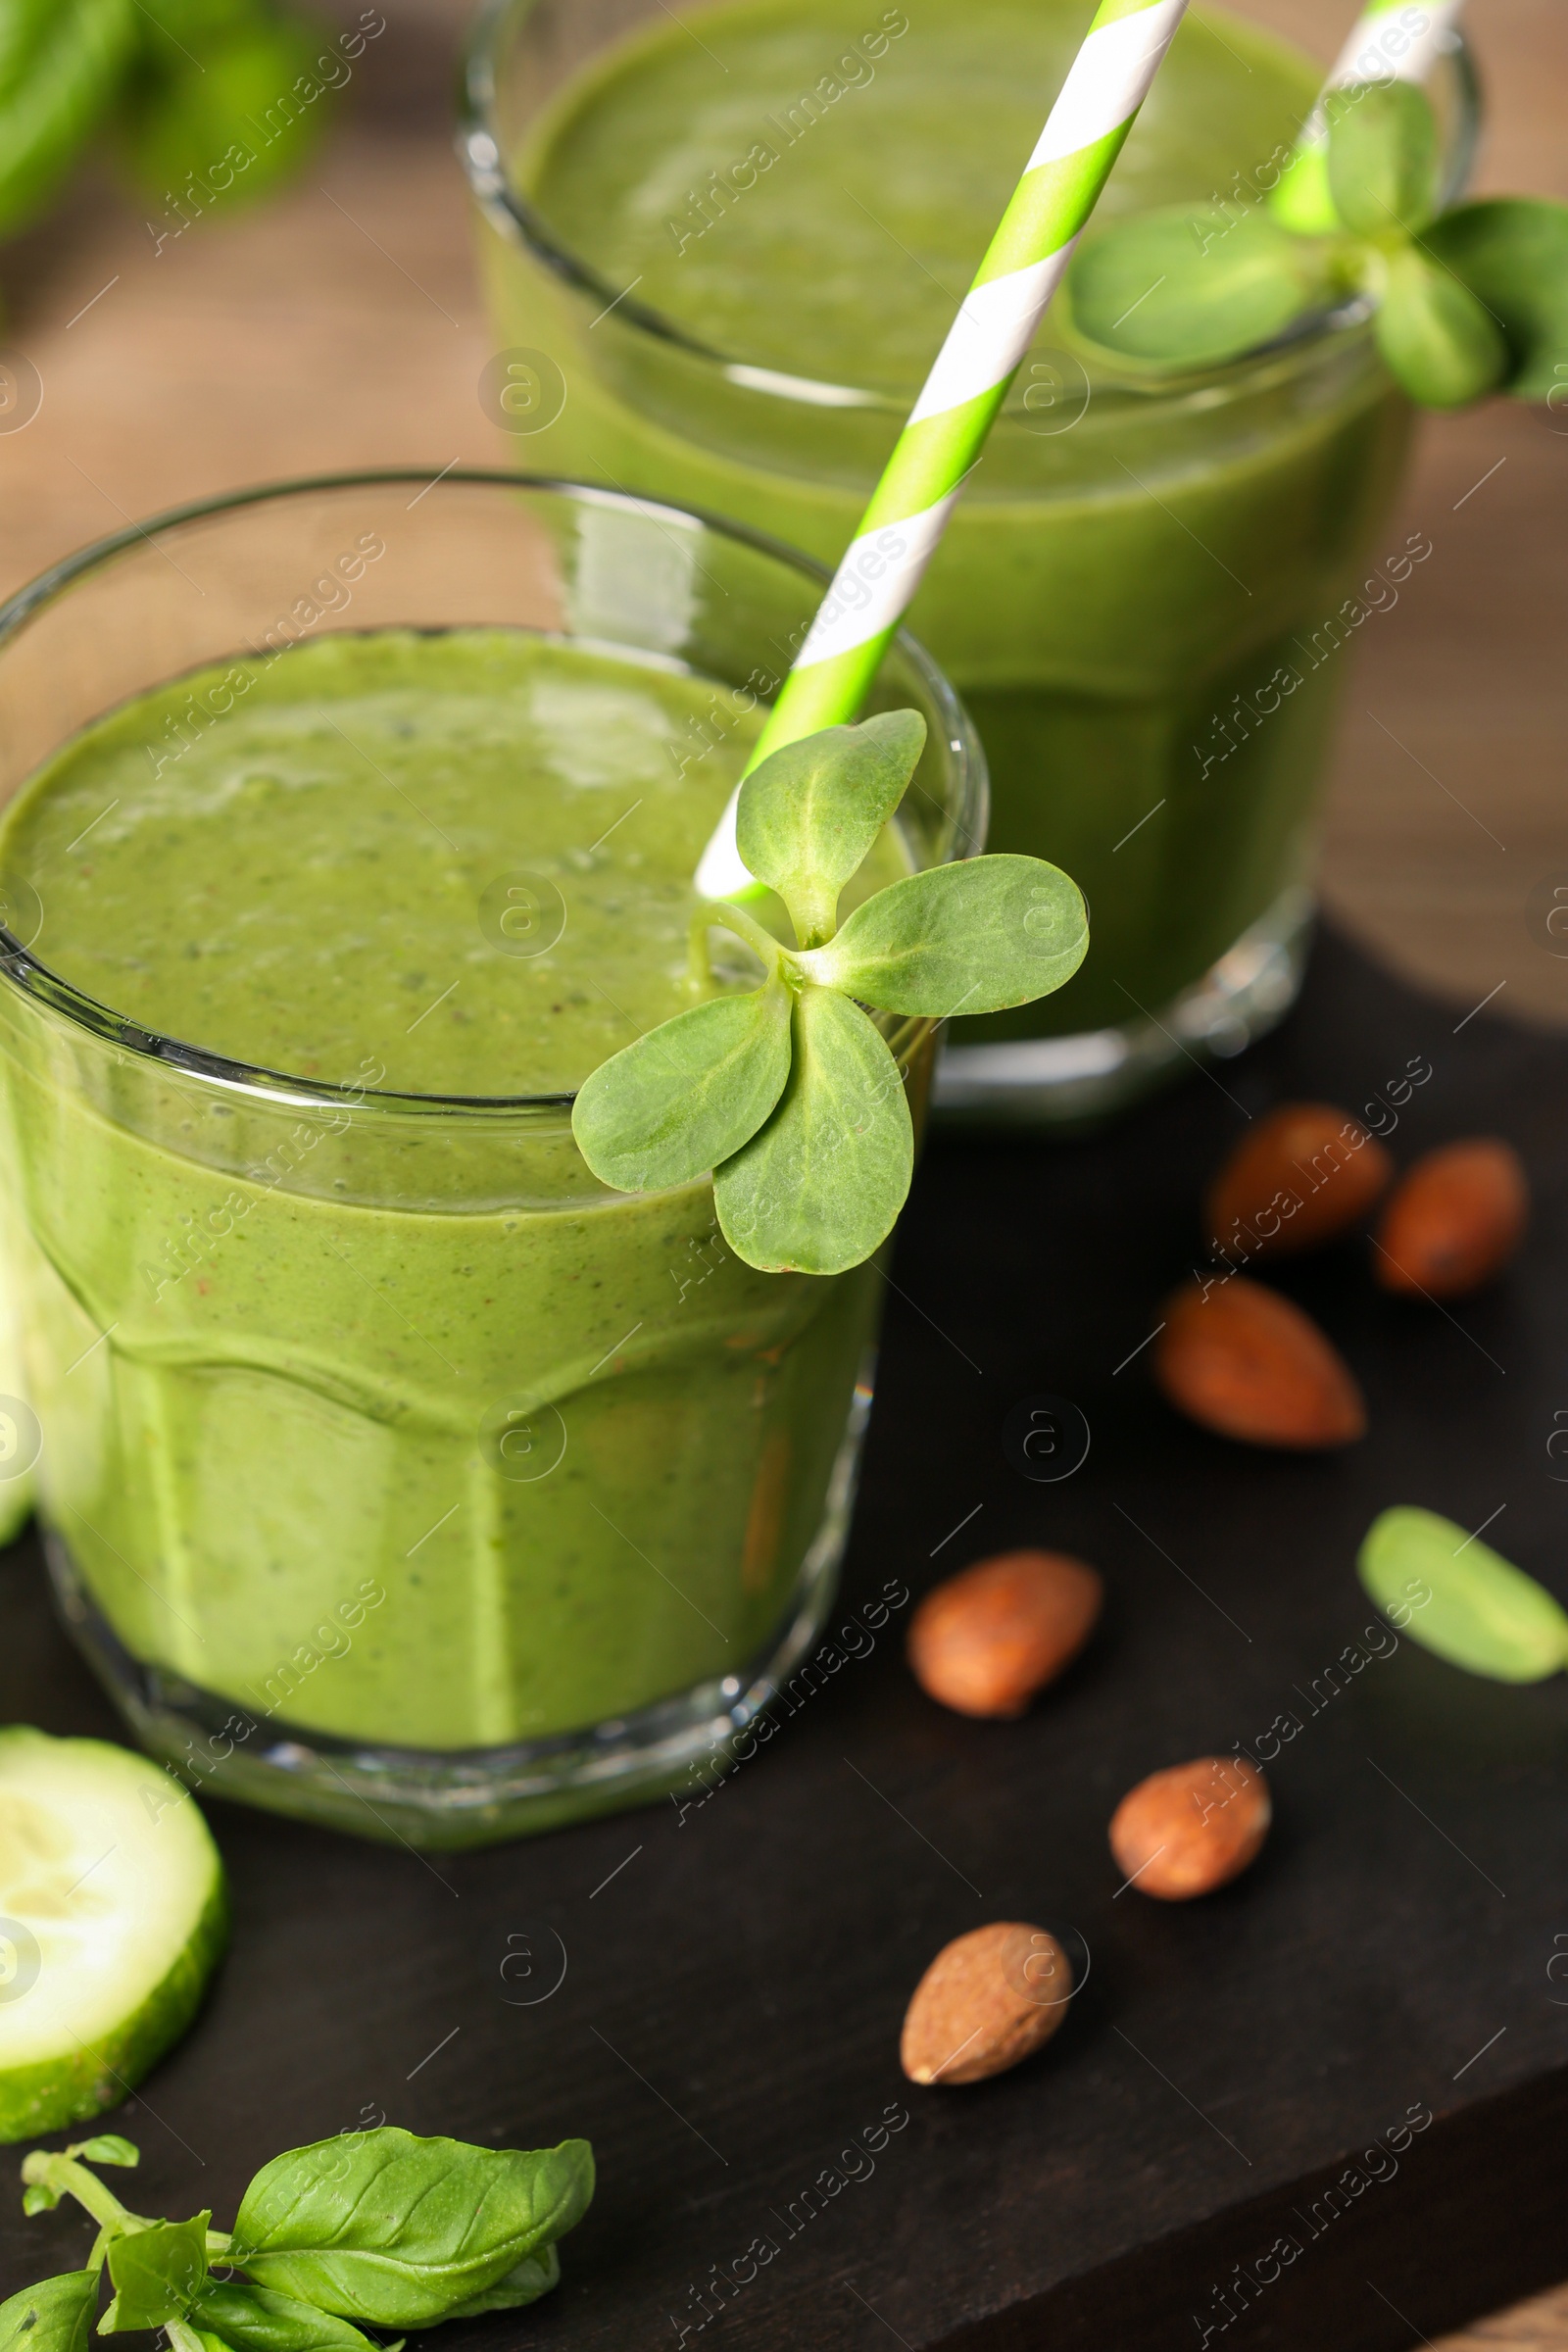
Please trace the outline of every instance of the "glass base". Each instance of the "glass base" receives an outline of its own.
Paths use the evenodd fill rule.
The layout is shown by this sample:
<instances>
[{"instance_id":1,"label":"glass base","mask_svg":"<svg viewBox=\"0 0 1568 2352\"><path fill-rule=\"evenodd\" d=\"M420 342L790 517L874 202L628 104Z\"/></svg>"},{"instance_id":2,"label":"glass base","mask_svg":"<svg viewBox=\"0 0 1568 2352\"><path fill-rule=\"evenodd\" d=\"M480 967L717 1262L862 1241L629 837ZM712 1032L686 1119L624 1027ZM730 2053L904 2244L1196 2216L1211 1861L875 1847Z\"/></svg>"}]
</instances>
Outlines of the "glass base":
<instances>
[{"instance_id":1,"label":"glass base","mask_svg":"<svg viewBox=\"0 0 1568 2352\"><path fill-rule=\"evenodd\" d=\"M435 1751L368 1743L252 1715L247 1709L131 1656L86 1591L66 1544L52 1528L43 1535L54 1592L63 1622L141 1744L194 1788L365 1837L430 1849L477 1846L549 1830L576 1820L646 1803L691 1785L694 1769L728 1764L735 1742L813 1648L832 1603L853 1507L860 1446L872 1396L872 1360L862 1368L818 1527L782 1626L747 1669L710 1681L614 1721L506 1746Z\"/></svg>"},{"instance_id":2,"label":"glass base","mask_svg":"<svg viewBox=\"0 0 1568 2352\"><path fill-rule=\"evenodd\" d=\"M1079 1126L1102 1119L1130 1105L1199 1058L1231 1058L1279 1023L1298 994L1310 939L1314 901L1299 885L1289 888L1209 970L1152 1017L1076 1035L972 1045L946 1042L937 1066L932 1095L932 1115L944 1125Z\"/></svg>"}]
</instances>

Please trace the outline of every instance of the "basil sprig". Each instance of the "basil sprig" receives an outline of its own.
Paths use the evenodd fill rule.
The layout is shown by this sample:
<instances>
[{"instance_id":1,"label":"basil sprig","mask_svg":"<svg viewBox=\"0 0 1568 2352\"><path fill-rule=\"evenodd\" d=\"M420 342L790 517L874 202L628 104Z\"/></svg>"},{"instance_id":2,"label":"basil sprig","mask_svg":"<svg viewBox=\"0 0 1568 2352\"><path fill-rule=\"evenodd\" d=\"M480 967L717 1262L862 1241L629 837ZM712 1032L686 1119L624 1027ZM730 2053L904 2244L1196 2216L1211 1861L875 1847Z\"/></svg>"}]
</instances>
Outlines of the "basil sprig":
<instances>
[{"instance_id":1,"label":"basil sprig","mask_svg":"<svg viewBox=\"0 0 1568 2352\"><path fill-rule=\"evenodd\" d=\"M209 2212L172 2223L130 2213L84 2163L135 2165L134 2144L109 2133L55 2154L36 2149L24 2160L24 2209L35 2214L72 2195L100 2225L86 2268L44 2280L0 2304L0 2352L86 2352L105 2268L115 2292L97 2332L162 2328L174 2352L388 2352L354 2322L384 2328L422 2326L528 2304L559 2282L556 2240L581 2219L594 2193L593 2150L581 2139L535 2152L487 2148L384 2127L288 2151L264 2168L245 2191L232 2234L212 2230Z\"/></svg>"},{"instance_id":2,"label":"basil sprig","mask_svg":"<svg viewBox=\"0 0 1568 2352\"><path fill-rule=\"evenodd\" d=\"M1531 198L1488 199L1439 214L1439 141L1431 104L1415 85L1365 83L1334 94L1329 106L1327 179L1334 223L1325 231L1301 232L1265 204L1234 216L1182 205L1107 226L1085 241L1066 281L1067 318L1076 340L1139 367L1171 372L1218 366L1275 339L1304 318L1362 296L1375 306L1374 334L1386 367L1413 401L1439 410L1459 407L1500 388L1526 400L1544 400L1568 377L1568 205Z\"/></svg>"},{"instance_id":3,"label":"basil sprig","mask_svg":"<svg viewBox=\"0 0 1568 2352\"><path fill-rule=\"evenodd\" d=\"M738 851L750 871L781 899L795 938L786 946L743 906L705 904L693 924L698 978L710 981L707 936L715 927L739 937L762 965L761 984L746 993L714 998L654 1029L595 1070L576 1096L571 1123L592 1173L616 1190L634 1193L689 1183L712 1170L716 1219L732 1250L759 1270L834 1274L868 1258L892 1229L913 1174L913 1131L901 1068L866 1008L930 1020L1017 1006L1058 989L1082 961L1089 942L1084 899L1068 877L1042 859L995 855L912 874L868 897L838 926L838 901L905 796L925 740L925 722L915 710L901 710L823 731L772 753L742 784L737 814Z\"/></svg>"}]
</instances>

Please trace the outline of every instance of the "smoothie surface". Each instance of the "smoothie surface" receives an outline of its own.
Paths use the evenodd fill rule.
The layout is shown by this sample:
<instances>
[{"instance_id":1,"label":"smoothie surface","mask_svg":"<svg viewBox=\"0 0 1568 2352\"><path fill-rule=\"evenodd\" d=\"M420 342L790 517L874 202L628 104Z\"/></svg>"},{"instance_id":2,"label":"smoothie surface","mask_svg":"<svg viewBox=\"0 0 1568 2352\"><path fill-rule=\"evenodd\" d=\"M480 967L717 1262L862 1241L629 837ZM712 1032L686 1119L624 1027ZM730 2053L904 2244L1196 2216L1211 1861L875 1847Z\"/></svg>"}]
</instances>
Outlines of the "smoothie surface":
<instances>
[{"instance_id":1,"label":"smoothie surface","mask_svg":"<svg viewBox=\"0 0 1568 2352\"><path fill-rule=\"evenodd\" d=\"M705 679L515 629L330 634L262 663L220 664L137 700L82 732L28 783L0 827L0 872L31 883L45 910L36 956L84 994L156 1032L255 1066L333 1083L354 1083L367 1060L383 1066L388 1090L490 1098L568 1092L634 1036L689 1007L687 946L695 866L763 715ZM905 870L887 840L866 866L867 887Z\"/></svg>"},{"instance_id":2,"label":"smoothie surface","mask_svg":"<svg viewBox=\"0 0 1568 2352\"><path fill-rule=\"evenodd\" d=\"M704 11L696 32L665 12L588 70L538 119L514 174L554 236L605 277L724 356L828 381L912 392L939 347L1088 25L1081 0L935 0L909 11L871 0L747 0ZM1319 74L1308 60L1243 21L1210 9L1185 20L1096 212L1102 221L1166 203L1219 196L1289 145L1315 97Z\"/></svg>"}]
</instances>

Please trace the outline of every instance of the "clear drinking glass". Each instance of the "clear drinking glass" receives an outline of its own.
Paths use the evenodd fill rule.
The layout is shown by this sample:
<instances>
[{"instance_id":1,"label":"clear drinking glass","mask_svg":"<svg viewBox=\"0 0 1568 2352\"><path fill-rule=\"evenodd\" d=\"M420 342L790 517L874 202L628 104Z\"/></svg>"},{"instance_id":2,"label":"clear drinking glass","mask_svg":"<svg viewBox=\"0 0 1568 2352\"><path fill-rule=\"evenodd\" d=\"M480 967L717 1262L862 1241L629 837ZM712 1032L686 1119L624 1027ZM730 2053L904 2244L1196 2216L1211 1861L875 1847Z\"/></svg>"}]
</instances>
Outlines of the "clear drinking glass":
<instances>
[{"instance_id":1,"label":"clear drinking glass","mask_svg":"<svg viewBox=\"0 0 1568 2352\"><path fill-rule=\"evenodd\" d=\"M571 1140L568 1098L456 1100L376 1092L373 1071L335 1085L244 1065L143 1029L49 970L48 880L8 888L0 943L0 1066L7 1235L29 1394L11 1420L35 1434L40 1509L64 1619L142 1741L186 1776L229 1795L368 1834L435 1845L487 1841L658 1794L739 1733L814 1641L831 1598L867 1410L881 1278L873 1264L832 1279L756 1274L723 1249L707 1181L653 1196L612 1195L591 1178ZM324 632L489 626L542 632L695 674L730 709L779 675L780 653L815 610L823 575L754 534L677 509L512 474L393 472L281 485L183 509L75 555L0 607L0 804L87 722L214 662L239 672ZM930 659L906 635L889 651L876 699L923 711L929 743L897 823L915 865L967 856L985 829L985 768L969 722ZM887 1024L917 1094L929 1069L929 1024ZM233 725L216 690L179 724Z\"/></svg>"},{"instance_id":2,"label":"clear drinking glass","mask_svg":"<svg viewBox=\"0 0 1568 2352\"><path fill-rule=\"evenodd\" d=\"M1031 1122L1072 1121L1115 1108L1192 1054L1233 1054L1282 1017L1298 991L1309 932L1315 805L1348 660L1346 610L1370 560L1405 552L1380 544L1404 466L1412 416L1377 359L1364 307L1351 306L1237 364L1174 380L1093 379L1045 322L911 610L911 623L957 686L985 743L993 797L988 848L1046 857L1074 876L1091 904L1092 952L1074 980L1038 1005L951 1024L935 1083L938 1112ZM668 19L662 0L489 0L469 49L461 147L477 204L498 353L482 398L530 462L711 508L836 562L903 422L914 386L807 380L754 352L710 349L577 253L523 189L523 160L540 120L625 38ZM1458 36L1433 78L1450 198L1464 180L1478 128L1476 85ZM741 89L736 101L736 154L755 133ZM679 24L703 43L704 0L692 0ZM786 349L793 287L783 286L776 345ZM914 52L923 19L911 11L899 55ZM792 134L769 115L775 144ZM678 158L681 124L664 129Z\"/></svg>"}]
</instances>

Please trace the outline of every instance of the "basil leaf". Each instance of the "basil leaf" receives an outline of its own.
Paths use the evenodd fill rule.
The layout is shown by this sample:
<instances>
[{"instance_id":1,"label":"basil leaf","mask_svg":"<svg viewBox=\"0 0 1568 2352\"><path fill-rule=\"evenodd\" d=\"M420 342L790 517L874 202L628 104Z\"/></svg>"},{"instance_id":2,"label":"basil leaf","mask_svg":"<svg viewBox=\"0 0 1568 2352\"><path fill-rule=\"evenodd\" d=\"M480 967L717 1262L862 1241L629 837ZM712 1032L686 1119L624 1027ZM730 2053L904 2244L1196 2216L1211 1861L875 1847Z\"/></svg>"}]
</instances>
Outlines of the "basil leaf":
<instances>
[{"instance_id":1,"label":"basil leaf","mask_svg":"<svg viewBox=\"0 0 1568 2352\"><path fill-rule=\"evenodd\" d=\"M886 1043L859 1007L828 989L807 985L796 1002L790 1081L772 1117L741 1152L714 1170L714 1200L720 1228L737 1254L759 1270L836 1274L868 1257L890 1232L908 1191L913 1162L912 1126L900 1073Z\"/></svg>"},{"instance_id":2,"label":"basil leaf","mask_svg":"<svg viewBox=\"0 0 1568 2352\"><path fill-rule=\"evenodd\" d=\"M1543 1586L1454 1523L1419 1507L1399 1506L1382 1512L1361 1545L1357 1564L1361 1582L1377 1605L1416 1642L1469 1672L1506 1682L1526 1683L1543 1679L1568 1665L1568 1614Z\"/></svg>"},{"instance_id":3,"label":"basil leaf","mask_svg":"<svg viewBox=\"0 0 1568 2352\"><path fill-rule=\"evenodd\" d=\"M1071 325L1078 335L1122 359L1175 368L1215 366L1273 338L1302 313L1325 299L1329 289L1322 251L1293 235L1261 208L1217 230L1213 218L1184 206L1151 213L1106 228L1087 240L1072 265L1066 288Z\"/></svg>"},{"instance_id":4,"label":"basil leaf","mask_svg":"<svg viewBox=\"0 0 1568 2352\"><path fill-rule=\"evenodd\" d=\"M797 958L812 979L885 1010L932 1016L989 1012L1031 1002L1059 988L1081 964L1088 948L1087 909L1077 886L1060 870L1032 857L999 854L918 873L881 890L854 910L829 944Z\"/></svg>"},{"instance_id":5,"label":"basil leaf","mask_svg":"<svg viewBox=\"0 0 1568 2352\"><path fill-rule=\"evenodd\" d=\"M92 2317L98 2297L99 2273L83 2270L49 2278L0 2303L0 2352L86 2352Z\"/></svg>"},{"instance_id":6,"label":"basil leaf","mask_svg":"<svg viewBox=\"0 0 1568 2352\"><path fill-rule=\"evenodd\" d=\"M1536 199L1502 198L1467 205L1442 217L1425 235L1424 244L1437 261L1450 270L1495 318L1509 348L1513 366L1506 388L1518 398L1544 401L1568 381L1568 205Z\"/></svg>"},{"instance_id":7,"label":"basil leaf","mask_svg":"<svg viewBox=\"0 0 1568 2352\"><path fill-rule=\"evenodd\" d=\"M1373 325L1378 348L1393 376L1415 401L1434 409L1455 408L1473 402L1505 378L1510 364L1504 339L1482 303L1457 279L1409 247L1387 257L1387 284Z\"/></svg>"},{"instance_id":8,"label":"basil leaf","mask_svg":"<svg viewBox=\"0 0 1568 2352\"><path fill-rule=\"evenodd\" d=\"M593 1071L576 1096L571 1120L574 1137L590 1169L601 1181L622 1192L646 1192L690 1182L741 1148L766 1120L784 1089L790 1062L790 992L777 969L760 990L713 1000L664 1022Z\"/></svg>"},{"instance_id":9,"label":"basil leaf","mask_svg":"<svg viewBox=\"0 0 1568 2352\"><path fill-rule=\"evenodd\" d=\"M560 2260L554 2243L523 2260L486 2290L445 2313L448 2320L480 2316L496 2310L518 2308L533 2301L556 2286L560 2278Z\"/></svg>"},{"instance_id":10,"label":"basil leaf","mask_svg":"<svg viewBox=\"0 0 1568 2352\"><path fill-rule=\"evenodd\" d=\"M333 2139L282 2154L254 2178L240 2205L229 2259L259 2281L344 2317L387 2328L433 2322L492 2286L528 2256L578 2222L594 2191L592 2148L580 2138L544 2151L490 2150L383 2126L350 2142Z\"/></svg>"},{"instance_id":11,"label":"basil leaf","mask_svg":"<svg viewBox=\"0 0 1568 2352\"><path fill-rule=\"evenodd\" d=\"M1346 225L1360 236L1380 240L1396 229L1413 235L1432 219L1437 199L1439 162L1437 129L1432 108L1419 88L1407 81L1357 85L1335 95L1330 108L1327 172L1335 209Z\"/></svg>"},{"instance_id":12,"label":"basil leaf","mask_svg":"<svg viewBox=\"0 0 1568 2352\"><path fill-rule=\"evenodd\" d=\"M209 2279L190 2304L188 2318L198 2329L216 2334L234 2352L380 2352L380 2348L350 2323L269 2287Z\"/></svg>"},{"instance_id":13,"label":"basil leaf","mask_svg":"<svg viewBox=\"0 0 1568 2352\"><path fill-rule=\"evenodd\" d=\"M208 2274L206 2235L212 2213L207 2212L180 2223L159 2223L113 2239L108 2247L108 2268L116 2293L98 2328L101 2333L159 2328L183 2318Z\"/></svg>"},{"instance_id":14,"label":"basil leaf","mask_svg":"<svg viewBox=\"0 0 1568 2352\"><path fill-rule=\"evenodd\" d=\"M831 727L785 746L765 759L742 783L736 818L738 851L748 869L784 899L801 946L811 947L832 935L840 891L856 873L902 798L919 759L926 732L924 719L915 710L897 710L852 725Z\"/></svg>"},{"instance_id":15,"label":"basil leaf","mask_svg":"<svg viewBox=\"0 0 1568 2352\"><path fill-rule=\"evenodd\" d=\"M96 2164L131 2168L139 2166L139 2148L120 2134L98 2134L81 2143L74 2143L65 2151L68 2157L84 2160Z\"/></svg>"}]
</instances>

